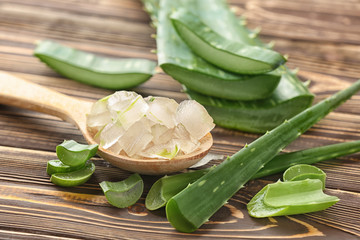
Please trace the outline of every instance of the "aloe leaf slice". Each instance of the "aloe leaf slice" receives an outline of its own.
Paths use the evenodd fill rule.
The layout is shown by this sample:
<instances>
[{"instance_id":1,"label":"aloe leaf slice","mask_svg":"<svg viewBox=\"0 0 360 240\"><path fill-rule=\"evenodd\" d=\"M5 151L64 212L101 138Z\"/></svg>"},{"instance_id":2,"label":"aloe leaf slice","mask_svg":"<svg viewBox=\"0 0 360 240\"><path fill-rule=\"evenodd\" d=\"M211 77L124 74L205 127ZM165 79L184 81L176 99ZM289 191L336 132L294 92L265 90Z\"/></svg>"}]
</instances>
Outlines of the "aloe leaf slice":
<instances>
[{"instance_id":1,"label":"aloe leaf slice","mask_svg":"<svg viewBox=\"0 0 360 240\"><path fill-rule=\"evenodd\" d=\"M80 144L73 140L65 140L64 142L56 147L56 153L58 158L63 164L74 167L77 166L82 165L88 160L96 154L98 149L98 144L89 145L81 144Z\"/></svg>"},{"instance_id":2,"label":"aloe leaf slice","mask_svg":"<svg viewBox=\"0 0 360 240\"><path fill-rule=\"evenodd\" d=\"M70 187L77 186L83 184L88 181L94 172L95 170L95 164L90 161L85 164L85 167L75 171L64 173L55 173L51 175L50 181L56 185L66 187Z\"/></svg>"},{"instance_id":3,"label":"aloe leaf slice","mask_svg":"<svg viewBox=\"0 0 360 240\"><path fill-rule=\"evenodd\" d=\"M165 176L161 178L154 183L149 191L145 200L145 205L147 209L151 210L155 210L165 206L168 200L184 189L188 184L190 184L211 170L213 168L206 168L208 169L197 170L179 174L169 176Z\"/></svg>"},{"instance_id":4,"label":"aloe leaf slice","mask_svg":"<svg viewBox=\"0 0 360 240\"><path fill-rule=\"evenodd\" d=\"M115 182L104 181L99 184L103 191L108 202L112 205L119 208L124 208L130 206L134 204L138 201L141 196L143 192L143 180L138 173L132 175L123 181Z\"/></svg>"},{"instance_id":5,"label":"aloe leaf slice","mask_svg":"<svg viewBox=\"0 0 360 240\"><path fill-rule=\"evenodd\" d=\"M314 166L313 166L306 164L299 164L291 167L286 170L283 175L283 180L286 181L296 181L308 179L319 179L323 184L323 189L325 189L325 185L326 175L322 170Z\"/></svg>"},{"instance_id":6,"label":"aloe leaf slice","mask_svg":"<svg viewBox=\"0 0 360 240\"><path fill-rule=\"evenodd\" d=\"M277 70L269 73L256 75L252 76L248 75L238 75L222 70L207 62L193 53L190 49L179 36L173 26L169 17L173 10L184 6L182 1L165 0L160 2L160 9L154 13L158 13L157 36L157 52L159 65L166 73L189 88L196 90L208 95L227 99L242 100L249 100L262 99L268 97L278 85L281 75ZM152 9L157 6L155 4Z\"/></svg>"},{"instance_id":7,"label":"aloe leaf slice","mask_svg":"<svg viewBox=\"0 0 360 240\"><path fill-rule=\"evenodd\" d=\"M87 52L82 51L62 45L56 42L49 40L45 40L39 42L34 52L34 55L51 68L60 74L66 77L80 82L98 87L115 90L122 89L128 89L136 86L148 80L155 72L156 63L147 59L127 58L109 58L100 56Z\"/></svg>"},{"instance_id":8,"label":"aloe leaf slice","mask_svg":"<svg viewBox=\"0 0 360 240\"><path fill-rule=\"evenodd\" d=\"M262 133L272 129L282 123L283 121L292 117L310 106L314 97L302 83L292 74L287 72L282 75L281 81L273 93L268 99L252 101L232 101L208 96L192 90L185 87L185 91L190 99L195 100L204 106L212 117L218 126L249 132Z\"/></svg>"},{"instance_id":9,"label":"aloe leaf slice","mask_svg":"<svg viewBox=\"0 0 360 240\"><path fill-rule=\"evenodd\" d=\"M85 165L85 163L74 167L67 165L66 165L59 160L57 159L53 160L51 160L47 162L47 168L46 170L49 175L51 175L55 173L66 173L75 171L80 169L84 167Z\"/></svg>"},{"instance_id":10,"label":"aloe leaf slice","mask_svg":"<svg viewBox=\"0 0 360 240\"><path fill-rule=\"evenodd\" d=\"M227 39L214 31L210 27L203 23L199 17L183 9L180 9L171 15L171 20L180 37L184 40L191 49L195 53L207 61L221 68L231 72L243 74L259 74L268 72L274 70L282 64L286 62L286 60L281 54L269 49L257 46L247 45L243 43Z\"/></svg>"},{"instance_id":11,"label":"aloe leaf slice","mask_svg":"<svg viewBox=\"0 0 360 240\"><path fill-rule=\"evenodd\" d=\"M260 218L274 216L278 216L300 214L324 210L340 200L335 196L330 196L323 193L322 188L323 184L321 180L317 179L307 179L299 181L279 182L267 185L257 194L254 197L247 205L248 213L253 217Z\"/></svg>"}]
</instances>

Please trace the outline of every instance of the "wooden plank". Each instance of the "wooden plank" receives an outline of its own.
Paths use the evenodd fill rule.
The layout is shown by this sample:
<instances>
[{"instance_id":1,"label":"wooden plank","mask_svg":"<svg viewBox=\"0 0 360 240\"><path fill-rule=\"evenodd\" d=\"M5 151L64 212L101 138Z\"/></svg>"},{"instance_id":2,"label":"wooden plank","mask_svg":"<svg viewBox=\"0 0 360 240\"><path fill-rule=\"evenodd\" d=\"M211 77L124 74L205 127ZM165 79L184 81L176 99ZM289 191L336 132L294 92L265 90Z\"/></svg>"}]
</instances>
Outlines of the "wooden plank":
<instances>
[{"instance_id":1,"label":"wooden plank","mask_svg":"<svg viewBox=\"0 0 360 240\"><path fill-rule=\"evenodd\" d=\"M50 182L45 170L47 160L57 157L54 152L21 149L6 147L0 147L2 155L0 179L0 211L3 217L0 221L0 226L9 226L23 232L30 227L33 232L37 232L43 235L52 235L64 237L113 238L125 236L136 233L139 240L146 236L156 240L156 234L161 234L163 238L187 236L191 239L201 237L237 238L250 237L261 235L263 239L267 237L292 238L305 236L329 236L330 228L309 220L304 216L261 219L252 219L246 213L246 203L254 192L270 181L251 181L248 186L238 193L198 231L192 234L185 234L174 231L164 217L164 211L151 212L144 208L144 197L132 207L125 209L119 209L109 206L97 183L104 180L113 181L118 181L128 177L130 173L121 170L108 165L101 158L95 158L96 171L93 177L84 185L72 188L63 188L55 186ZM310 215L309 219L332 221L332 213L335 217L346 208L359 208L351 201L359 198L350 192L331 190L330 194L336 195L342 198L342 202L323 212ZM355 214L347 216L349 227L356 226L357 219ZM153 181L153 177L145 177L145 196ZM337 235L351 240L351 235L344 233ZM289 230L283 231L284 226Z\"/></svg>"},{"instance_id":2,"label":"wooden plank","mask_svg":"<svg viewBox=\"0 0 360 240\"><path fill-rule=\"evenodd\" d=\"M107 204L98 184L102 180L117 181L125 178L131 174L113 167L98 157L94 158L97 169L95 174L86 185L73 188L62 188L52 185L45 171L46 161L55 158L55 147L65 139L73 139L80 142L85 142L79 131L73 126L55 117L11 107L0 105L0 238L33 239L77 239L81 238L96 239L242 239L357 239L360 235L360 195L360 153L316 164L328 174L327 192L340 198L340 202L323 212L287 217L255 219L249 217L246 210L246 204L257 191L266 184L277 180L281 175L271 176L250 182L242 189L199 230L192 234L177 233L166 221L164 210L149 212L144 207L144 196L157 177L144 176L145 190L143 197L138 203L127 209L117 209ZM96 88L63 78L32 56L36 40L50 38L79 49L111 57L138 57L156 60L156 55L150 51L156 48L155 40L149 36L156 32L150 26L149 18L142 8L141 2L132 0L78 0L69 2L57 0L42 1L2 0L0 4L0 69L69 95L93 101L113 92ZM275 49L290 56L288 64L291 68L300 68L299 76L304 80L311 79L310 89L316 96L316 102L349 85L360 77L360 44L359 39L360 3L356 1L304 0L300 2L293 0L228 0L238 13L246 16L249 28L262 27L261 37L266 41L276 40ZM329 115L283 151L288 152L318 146L360 139L360 93ZM214 146L210 152L230 156L245 145L256 139L259 135L230 130L217 127L213 130ZM144 96L155 95L170 97L178 101L186 99L186 95L182 93L180 84L165 74L160 72L147 82L133 89Z\"/></svg>"}]
</instances>

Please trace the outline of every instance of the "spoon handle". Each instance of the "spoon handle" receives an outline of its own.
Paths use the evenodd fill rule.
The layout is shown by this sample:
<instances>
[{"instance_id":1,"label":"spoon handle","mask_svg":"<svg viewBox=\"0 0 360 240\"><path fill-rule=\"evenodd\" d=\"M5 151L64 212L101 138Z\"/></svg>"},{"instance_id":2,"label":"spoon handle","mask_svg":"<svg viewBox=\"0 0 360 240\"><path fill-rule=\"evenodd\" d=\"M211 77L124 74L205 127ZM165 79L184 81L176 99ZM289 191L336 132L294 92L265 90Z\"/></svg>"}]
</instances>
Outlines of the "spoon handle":
<instances>
[{"instance_id":1,"label":"spoon handle","mask_svg":"<svg viewBox=\"0 0 360 240\"><path fill-rule=\"evenodd\" d=\"M83 133L86 132L86 114L90 109L92 103L74 98L31 82L9 74L0 70L0 104L3 104L44 113L56 116L68 122L75 124Z\"/></svg>"}]
</instances>

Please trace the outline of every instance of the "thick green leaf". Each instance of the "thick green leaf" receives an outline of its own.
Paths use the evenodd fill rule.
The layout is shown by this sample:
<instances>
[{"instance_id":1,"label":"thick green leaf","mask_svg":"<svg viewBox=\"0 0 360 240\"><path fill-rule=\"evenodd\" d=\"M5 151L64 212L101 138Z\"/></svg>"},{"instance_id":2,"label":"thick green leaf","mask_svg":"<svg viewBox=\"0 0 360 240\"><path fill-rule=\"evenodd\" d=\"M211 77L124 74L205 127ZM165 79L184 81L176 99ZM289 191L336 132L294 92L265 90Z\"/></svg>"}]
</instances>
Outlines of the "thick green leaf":
<instances>
[{"instance_id":1,"label":"thick green leaf","mask_svg":"<svg viewBox=\"0 0 360 240\"><path fill-rule=\"evenodd\" d=\"M274 70L282 64L286 62L286 59L280 54L272 50L265 48L246 44L241 42L229 40L212 30L209 26L202 22L199 16L195 15L190 12L183 9L180 9L171 15L172 22L179 35L187 44L192 51L207 61L221 68L231 72L243 74L259 74L268 72ZM221 18L213 18L218 20L219 22Z\"/></svg>"},{"instance_id":2,"label":"thick green leaf","mask_svg":"<svg viewBox=\"0 0 360 240\"><path fill-rule=\"evenodd\" d=\"M73 140L65 140L64 142L56 147L56 153L58 158L63 164L74 167L77 166L82 165L88 160L96 154L98 149L98 144L88 145L84 144L80 144Z\"/></svg>"},{"instance_id":3,"label":"thick green leaf","mask_svg":"<svg viewBox=\"0 0 360 240\"><path fill-rule=\"evenodd\" d=\"M277 216L300 214L324 210L339 201L337 197L324 194L322 190L322 181L318 179L308 179L304 180L298 181L279 182L267 185L246 205L250 216L258 218Z\"/></svg>"},{"instance_id":4,"label":"thick green leaf","mask_svg":"<svg viewBox=\"0 0 360 240\"><path fill-rule=\"evenodd\" d=\"M100 56L90 53L77 50L49 40L45 40L38 43L38 44L33 54L53 69L60 74L66 77L80 82L98 87L117 90L118 89L126 89L134 87L148 80L155 73L156 62L145 59L124 58L122 59L109 58Z\"/></svg>"},{"instance_id":5,"label":"thick green leaf","mask_svg":"<svg viewBox=\"0 0 360 240\"><path fill-rule=\"evenodd\" d=\"M279 84L271 96L267 99L254 101L234 101L211 97L199 93L185 87L185 91L190 98L197 101L205 107L214 120L217 125L228 128L244 131L258 133L263 133L274 128L283 122L283 121L292 117L310 106L314 97L300 81L292 74L288 72L283 74Z\"/></svg>"},{"instance_id":6,"label":"thick green leaf","mask_svg":"<svg viewBox=\"0 0 360 240\"><path fill-rule=\"evenodd\" d=\"M50 181L55 184L59 186L67 187L71 187L81 185L88 181L92 175L95 171L95 164L90 161L85 164L85 167L75 171L63 173L55 173L51 175Z\"/></svg>"},{"instance_id":7,"label":"thick green leaf","mask_svg":"<svg viewBox=\"0 0 360 240\"><path fill-rule=\"evenodd\" d=\"M360 89L360 80L351 86L322 101L300 113L259 138L239 151L216 167L215 169L209 172L169 200L166 206L166 211L168 219L173 226L178 230L184 232L193 232L205 222L222 206L254 175L268 162L273 158L285 147L300 136L304 132L335 108L348 99Z\"/></svg>"},{"instance_id":8,"label":"thick green leaf","mask_svg":"<svg viewBox=\"0 0 360 240\"><path fill-rule=\"evenodd\" d=\"M192 171L180 174L169 176L165 176L156 181L152 186L148 193L145 201L145 205L147 209L151 210L155 210L159 208L164 207L169 199L181 191L189 184L195 181L202 176L211 170L211 168L207 168L202 170Z\"/></svg>"},{"instance_id":9,"label":"thick green leaf","mask_svg":"<svg viewBox=\"0 0 360 240\"><path fill-rule=\"evenodd\" d=\"M290 167L284 172L283 176L283 180L286 181L296 181L308 179L319 179L323 184L323 189L325 189L325 185L326 175L322 170L314 166L313 166L306 164L298 164L291 167Z\"/></svg>"},{"instance_id":10,"label":"thick green leaf","mask_svg":"<svg viewBox=\"0 0 360 240\"><path fill-rule=\"evenodd\" d=\"M161 68L168 74L189 88L196 90L208 95L227 99L242 100L249 100L262 99L267 97L271 94L278 84L282 73L277 70L267 74L262 74L253 76L247 75L236 75L222 70L207 62L201 58L195 55L179 36L173 26L169 17L173 10L186 6L186 2L180 1L165 0L160 2L160 9L151 13L158 13L157 17L158 21L157 28L157 47L158 61ZM150 6L155 8L156 4ZM147 1L143 1L146 3L151 4Z\"/></svg>"},{"instance_id":11,"label":"thick green leaf","mask_svg":"<svg viewBox=\"0 0 360 240\"><path fill-rule=\"evenodd\" d=\"M114 206L120 208L124 208L130 206L134 204L138 201L141 196L143 192L143 180L138 173L132 175L123 181L115 182L104 181L100 183L100 187L101 187L109 203Z\"/></svg>"},{"instance_id":12,"label":"thick green leaf","mask_svg":"<svg viewBox=\"0 0 360 240\"><path fill-rule=\"evenodd\" d=\"M355 153L360 151L360 141L350 141L352 142L347 142L335 144L313 148L303 150L289 153L280 154L275 157L269 162L259 171L251 178L253 179L260 178L266 176L278 173L283 172L288 168L296 164L313 164L317 162L325 160L332 159L350 154Z\"/></svg>"},{"instance_id":13,"label":"thick green leaf","mask_svg":"<svg viewBox=\"0 0 360 240\"><path fill-rule=\"evenodd\" d=\"M55 173L63 173L72 172L80 169L84 167L85 165L85 163L74 167L67 165L66 165L59 160L57 159L53 160L51 160L47 162L47 168L46 170L49 175L51 175Z\"/></svg>"}]
</instances>

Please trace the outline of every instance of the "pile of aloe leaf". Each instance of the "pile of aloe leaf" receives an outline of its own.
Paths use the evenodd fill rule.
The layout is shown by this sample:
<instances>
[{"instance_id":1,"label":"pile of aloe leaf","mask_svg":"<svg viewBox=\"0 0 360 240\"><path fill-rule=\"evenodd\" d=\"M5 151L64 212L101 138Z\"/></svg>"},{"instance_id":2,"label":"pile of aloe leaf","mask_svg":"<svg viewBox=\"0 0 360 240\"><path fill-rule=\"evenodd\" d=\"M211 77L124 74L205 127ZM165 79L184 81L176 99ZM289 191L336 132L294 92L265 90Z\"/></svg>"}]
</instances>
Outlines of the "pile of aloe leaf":
<instances>
[{"instance_id":1,"label":"pile of aloe leaf","mask_svg":"<svg viewBox=\"0 0 360 240\"><path fill-rule=\"evenodd\" d=\"M314 97L303 83L297 78L296 74L285 66L286 58L279 53L271 49L271 44L265 44L260 41L256 31L250 31L245 25L245 21L234 14L224 0L142 0L157 30L156 36L158 61L159 66L169 75L182 84L188 96L205 106L217 125L228 128L257 133L263 133L276 127L286 119L290 118L310 106Z\"/></svg>"}]
</instances>

